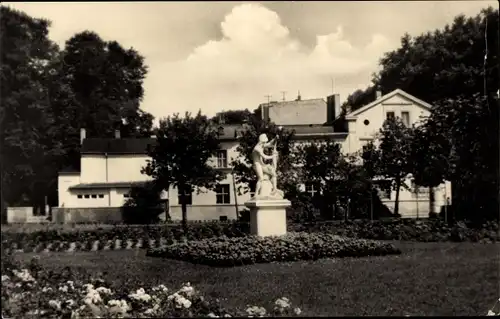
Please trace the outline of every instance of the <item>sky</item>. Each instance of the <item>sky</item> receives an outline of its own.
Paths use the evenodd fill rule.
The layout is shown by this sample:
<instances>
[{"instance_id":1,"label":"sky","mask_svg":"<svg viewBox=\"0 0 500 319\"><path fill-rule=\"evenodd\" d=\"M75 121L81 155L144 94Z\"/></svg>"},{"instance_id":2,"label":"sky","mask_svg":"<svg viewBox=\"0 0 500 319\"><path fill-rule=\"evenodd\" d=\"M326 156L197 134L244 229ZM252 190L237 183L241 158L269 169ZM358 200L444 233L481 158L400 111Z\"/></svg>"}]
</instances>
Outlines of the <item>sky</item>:
<instances>
[{"instance_id":1,"label":"sky","mask_svg":"<svg viewBox=\"0 0 500 319\"><path fill-rule=\"evenodd\" d=\"M37 18L46 18L53 22L48 36L63 48L65 42L76 33L87 30L96 31L105 41L116 40L126 48L134 47L144 58L149 70L144 83L145 94L140 108L153 114L157 119L176 113L195 112L201 109L204 114L211 116L220 111L247 108L251 110L268 100L295 99L299 91L303 99L325 98L333 92L339 94L342 102L356 89L363 89L370 85L372 73L378 71L378 62L384 53L398 48L401 36L406 32L413 36L449 25L457 14L475 15L488 6L498 8L498 1L396 1L302 2L298 1L274 2L62 2L3 3Z\"/></svg>"}]
</instances>

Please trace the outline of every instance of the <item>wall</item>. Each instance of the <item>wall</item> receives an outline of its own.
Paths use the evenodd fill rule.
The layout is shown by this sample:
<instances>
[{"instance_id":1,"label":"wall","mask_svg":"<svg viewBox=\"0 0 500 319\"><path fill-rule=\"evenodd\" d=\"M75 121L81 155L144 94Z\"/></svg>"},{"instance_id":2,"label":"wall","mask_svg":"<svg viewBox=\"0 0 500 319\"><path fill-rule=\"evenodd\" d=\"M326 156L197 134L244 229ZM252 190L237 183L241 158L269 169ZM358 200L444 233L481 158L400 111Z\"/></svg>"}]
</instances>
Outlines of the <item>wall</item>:
<instances>
[{"instance_id":1,"label":"wall","mask_svg":"<svg viewBox=\"0 0 500 319\"><path fill-rule=\"evenodd\" d=\"M106 223L119 222L123 221L121 208L106 207L104 208L63 208L60 207L52 209L52 221L56 223L86 223L93 222Z\"/></svg>"},{"instance_id":2,"label":"wall","mask_svg":"<svg viewBox=\"0 0 500 319\"><path fill-rule=\"evenodd\" d=\"M187 206L187 220L218 220L222 216L226 216L230 220L236 219L236 209L235 205L201 205L197 206ZM171 206L169 213L172 220L177 221L182 220L182 211L181 206ZM238 205L238 211L245 209L245 205Z\"/></svg>"},{"instance_id":3,"label":"wall","mask_svg":"<svg viewBox=\"0 0 500 319\"><path fill-rule=\"evenodd\" d=\"M83 154L81 157L81 183L101 183L106 181L106 159L104 155L95 155ZM109 164L108 167L109 170Z\"/></svg>"},{"instance_id":4,"label":"wall","mask_svg":"<svg viewBox=\"0 0 500 319\"><path fill-rule=\"evenodd\" d=\"M59 173L58 180L58 203L60 207L74 207L80 204L77 200L76 195L71 193L68 188L71 186L74 186L80 183L80 173Z\"/></svg>"},{"instance_id":5,"label":"wall","mask_svg":"<svg viewBox=\"0 0 500 319\"><path fill-rule=\"evenodd\" d=\"M420 121L421 117L430 115L430 112L425 108L420 106L400 95L395 95L382 103L374 106L362 113L358 115L356 120L348 120L349 142L348 150L351 153L361 150L363 145L367 144L382 127L386 117L386 112L394 112L396 117L401 117L401 112L409 112L410 120L410 125L415 124ZM365 120L369 121L368 125L363 124Z\"/></svg>"},{"instance_id":6,"label":"wall","mask_svg":"<svg viewBox=\"0 0 500 319\"><path fill-rule=\"evenodd\" d=\"M147 181L153 179L149 176L141 173L141 169L147 165L147 160L150 158L146 155L132 155L134 154L127 155L124 154L120 155L108 155L108 182Z\"/></svg>"},{"instance_id":7,"label":"wall","mask_svg":"<svg viewBox=\"0 0 500 319\"><path fill-rule=\"evenodd\" d=\"M277 125L290 125L313 124L324 124L327 120L327 104L325 100L321 99L310 99L312 100L291 101L281 102L274 104L269 107L269 118Z\"/></svg>"}]
</instances>

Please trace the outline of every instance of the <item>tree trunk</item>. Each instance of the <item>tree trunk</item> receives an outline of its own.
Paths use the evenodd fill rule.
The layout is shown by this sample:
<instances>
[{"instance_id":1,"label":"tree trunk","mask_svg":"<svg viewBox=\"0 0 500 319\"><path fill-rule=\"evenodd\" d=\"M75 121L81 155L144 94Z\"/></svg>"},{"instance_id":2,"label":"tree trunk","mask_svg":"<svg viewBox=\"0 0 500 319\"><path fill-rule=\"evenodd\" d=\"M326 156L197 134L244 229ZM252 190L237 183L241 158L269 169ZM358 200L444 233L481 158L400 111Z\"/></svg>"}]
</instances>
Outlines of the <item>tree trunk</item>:
<instances>
[{"instance_id":1,"label":"tree trunk","mask_svg":"<svg viewBox=\"0 0 500 319\"><path fill-rule=\"evenodd\" d=\"M394 214L397 216L399 213L399 199L401 183L401 178L396 178L396 195L395 199Z\"/></svg>"},{"instance_id":2,"label":"tree trunk","mask_svg":"<svg viewBox=\"0 0 500 319\"><path fill-rule=\"evenodd\" d=\"M184 233L185 237L187 234L187 213L186 194L186 188L183 184L182 186L179 186L180 198L181 202L182 218L182 226Z\"/></svg>"}]
</instances>

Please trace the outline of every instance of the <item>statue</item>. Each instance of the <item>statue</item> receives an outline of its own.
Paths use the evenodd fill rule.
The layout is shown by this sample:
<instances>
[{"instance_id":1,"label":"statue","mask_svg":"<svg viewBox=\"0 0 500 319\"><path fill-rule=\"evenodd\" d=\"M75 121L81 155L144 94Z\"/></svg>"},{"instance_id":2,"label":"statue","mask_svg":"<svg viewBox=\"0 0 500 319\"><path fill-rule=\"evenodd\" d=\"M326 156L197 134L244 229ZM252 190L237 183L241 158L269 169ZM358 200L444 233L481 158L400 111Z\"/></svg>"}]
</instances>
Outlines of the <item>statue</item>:
<instances>
[{"instance_id":1,"label":"statue","mask_svg":"<svg viewBox=\"0 0 500 319\"><path fill-rule=\"evenodd\" d=\"M266 134L260 134L257 145L253 148L252 154L253 168L257 176L257 180L254 198L259 199L269 198L270 199L283 199L283 192L277 188L277 163L278 159L277 144L277 137L269 141ZM263 181L270 181L272 186L271 191L261 192ZM265 150L271 147L273 147L272 155L265 154ZM272 164L266 164L266 160L272 160Z\"/></svg>"}]
</instances>

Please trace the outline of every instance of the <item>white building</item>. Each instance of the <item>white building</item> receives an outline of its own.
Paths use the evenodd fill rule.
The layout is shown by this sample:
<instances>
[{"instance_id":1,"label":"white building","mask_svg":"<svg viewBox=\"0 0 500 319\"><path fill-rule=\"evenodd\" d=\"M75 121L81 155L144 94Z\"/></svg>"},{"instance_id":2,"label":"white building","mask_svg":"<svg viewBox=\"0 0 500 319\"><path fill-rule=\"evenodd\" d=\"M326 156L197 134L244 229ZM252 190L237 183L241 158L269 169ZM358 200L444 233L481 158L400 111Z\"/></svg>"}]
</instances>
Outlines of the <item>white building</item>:
<instances>
[{"instance_id":1,"label":"white building","mask_svg":"<svg viewBox=\"0 0 500 319\"><path fill-rule=\"evenodd\" d=\"M117 221L121 219L121 207L127 199L131 186L150 180L149 176L141 174L141 168L145 166L148 158L146 151L149 145L154 144L155 138L132 139L120 137L118 132L114 139L86 138L84 129L81 133L81 171L62 171L59 175L59 208L54 215L57 221ZM340 113L340 100L338 95L333 95L325 99L301 100L299 95L298 100L287 102L274 102L264 105L263 114L277 124L294 131L297 142L313 140L328 137L338 142L344 153L349 154L359 151L380 129L387 116L400 116L407 125L417 123L420 118L429 115L430 105L400 90L396 90L386 95L380 96L373 102L353 112L347 114L347 132L335 132L332 126L324 123L331 123ZM215 191L195 192L189 195L188 218L192 220L218 219L222 218L235 219L238 211L244 208L244 202L250 198L250 193L238 195L231 171L230 162L237 157L237 134L243 127L239 125L224 125L224 131L221 137L221 151L213 162L216 167L226 172L227 176L219 185ZM426 217L429 211L429 190L421 189L419 198L412 192L401 190L400 197L400 212L403 216L414 217L420 210L421 217ZM181 219L181 207L176 189L173 188L161 195L166 201L171 218L175 220ZM450 186L436 188L434 210L438 212L446 197L451 197ZM394 202L394 193L385 195L384 203L392 209ZM304 190L313 191L310 186Z\"/></svg>"}]
</instances>

